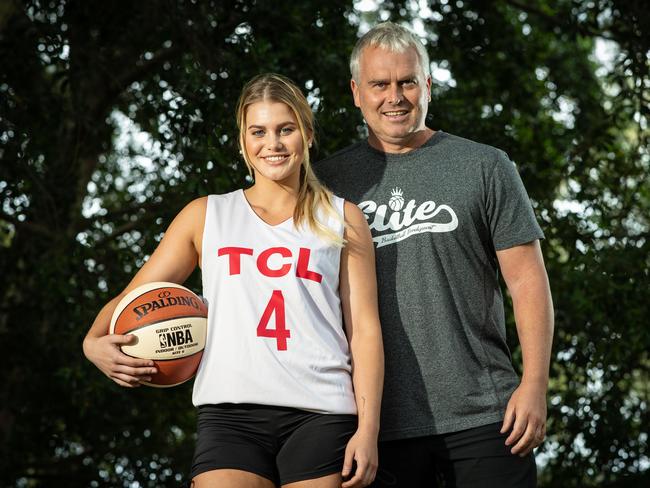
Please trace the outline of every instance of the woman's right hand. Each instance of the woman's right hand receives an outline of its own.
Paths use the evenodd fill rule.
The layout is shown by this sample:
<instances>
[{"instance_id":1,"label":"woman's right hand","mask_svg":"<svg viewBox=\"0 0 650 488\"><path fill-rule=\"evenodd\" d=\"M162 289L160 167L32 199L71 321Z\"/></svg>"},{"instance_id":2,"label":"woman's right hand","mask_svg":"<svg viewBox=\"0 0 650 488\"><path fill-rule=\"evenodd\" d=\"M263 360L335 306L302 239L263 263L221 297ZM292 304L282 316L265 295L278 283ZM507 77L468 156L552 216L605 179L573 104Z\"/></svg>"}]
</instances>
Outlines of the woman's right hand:
<instances>
[{"instance_id":1,"label":"woman's right hand","mask_svg":"<svg viewBox=\"0 0 650 488\"><path fill-rule=\"evenodd\" d=\"M89 360L107 376L119 385L131 388L140 386L142 381L151 381L151 375L157 372L154 367L154 362L150 360L134 358L123 353L119 347L130 344L137 339L134 335L109 334L99 337L86 337L83 344L84 353Z\"/></svg>"}]
</instances>

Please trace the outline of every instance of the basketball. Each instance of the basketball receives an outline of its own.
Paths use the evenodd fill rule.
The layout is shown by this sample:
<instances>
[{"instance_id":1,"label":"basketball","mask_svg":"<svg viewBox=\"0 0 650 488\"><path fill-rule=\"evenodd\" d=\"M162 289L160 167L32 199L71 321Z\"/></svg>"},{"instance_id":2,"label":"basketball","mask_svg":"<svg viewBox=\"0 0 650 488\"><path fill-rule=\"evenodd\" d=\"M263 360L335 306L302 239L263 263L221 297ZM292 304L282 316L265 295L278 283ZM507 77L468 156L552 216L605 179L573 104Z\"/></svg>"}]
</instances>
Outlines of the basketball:
<instances>
[{"instance_id":1,"label":"basketball","mask_svg":"<svg viewBox=\"0 0 650 488\"><path fill-rule=\"evenodd\" d=\"M120 347L124 353L133 357L153 360L157 371L145 385L156 387L171 387L181 384L194 376L201 360L205 344L207 328L207 306L199 296L183 286L169 282L153 282L141 286L128 293L118 304L112 316L109 333L114 334L130 334L137 337L135 343Z\"/></svg>"}]
</instances>

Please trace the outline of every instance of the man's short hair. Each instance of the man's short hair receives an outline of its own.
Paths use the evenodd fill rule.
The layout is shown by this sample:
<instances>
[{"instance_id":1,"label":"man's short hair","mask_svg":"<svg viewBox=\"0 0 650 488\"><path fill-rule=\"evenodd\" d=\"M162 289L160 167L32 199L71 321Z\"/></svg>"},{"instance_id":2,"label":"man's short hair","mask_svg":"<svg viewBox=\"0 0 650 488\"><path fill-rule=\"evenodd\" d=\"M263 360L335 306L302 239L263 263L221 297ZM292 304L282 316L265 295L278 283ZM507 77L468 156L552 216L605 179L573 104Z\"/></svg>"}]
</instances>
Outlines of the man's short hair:
<instances>
[{"instance_id":1,"label":"man's short hair","mask_svg":"<svg viewBox=\"0 0 650 488\"><path fill-rule=\"evenodd\" d=\"M370 46L377 47L393 52L402 53L410 48L414 48L417 54L419 63L426 77L430 77L430 64L428 54L425 47L420 39L411 31L405 27L389 21L378 24L361 37L357 42L351 54L350 61L350 67L351 75L355 82L359 83L360 59L363 49Z\"/></svg>"}]
</instances>

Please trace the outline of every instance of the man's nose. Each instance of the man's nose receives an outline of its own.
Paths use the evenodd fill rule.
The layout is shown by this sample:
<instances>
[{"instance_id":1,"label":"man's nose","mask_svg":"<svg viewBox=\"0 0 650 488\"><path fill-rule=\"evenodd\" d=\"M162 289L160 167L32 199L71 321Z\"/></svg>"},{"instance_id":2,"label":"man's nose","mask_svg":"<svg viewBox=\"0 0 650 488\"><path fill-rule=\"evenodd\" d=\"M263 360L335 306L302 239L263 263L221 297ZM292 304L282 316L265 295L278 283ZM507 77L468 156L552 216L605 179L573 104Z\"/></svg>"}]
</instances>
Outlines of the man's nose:
<instances>
[{"instance_id":1,"label":"man's nose","mask_svg":"<svg viewBox=\"0 0 650 488\"><path fill-rule=\"evenodd\" d=\"M389 99L389 103L394 104L398 104L402 101L403 97L403 91L401 86L397 83L392 83L390 86Z\"/></svg>"}]
</instances>

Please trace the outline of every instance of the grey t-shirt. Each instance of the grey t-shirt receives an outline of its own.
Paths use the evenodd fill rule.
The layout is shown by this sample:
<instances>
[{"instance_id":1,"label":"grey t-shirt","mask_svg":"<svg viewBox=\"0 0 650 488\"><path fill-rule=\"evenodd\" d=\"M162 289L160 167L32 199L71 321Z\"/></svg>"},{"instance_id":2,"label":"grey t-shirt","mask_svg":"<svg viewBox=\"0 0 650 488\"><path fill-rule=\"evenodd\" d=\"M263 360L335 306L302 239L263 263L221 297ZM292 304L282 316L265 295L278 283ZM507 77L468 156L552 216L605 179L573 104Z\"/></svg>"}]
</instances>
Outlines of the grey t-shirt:
<instances>
[{"instance_id":1,"label":"grey t-shirt","mask_svg":"<svg viewBox=\"0 0 650 488\"><path fill-rule=\"evenodd\" d=\"M380 311L386 359L386 369L381 421L381 440L389 440L452 432L500 421L511 393L519 383L506 343L503 301L498 280L498 263L494 252L543 238L528 197L514 165L503 151L439 131L421 147L405 154L389 154L375 150L366 141L355 144L316 164L315 169L322 182L337 194L356 204L363 210L371 229L376 253Z\"/></svg>"}]
</instances>

